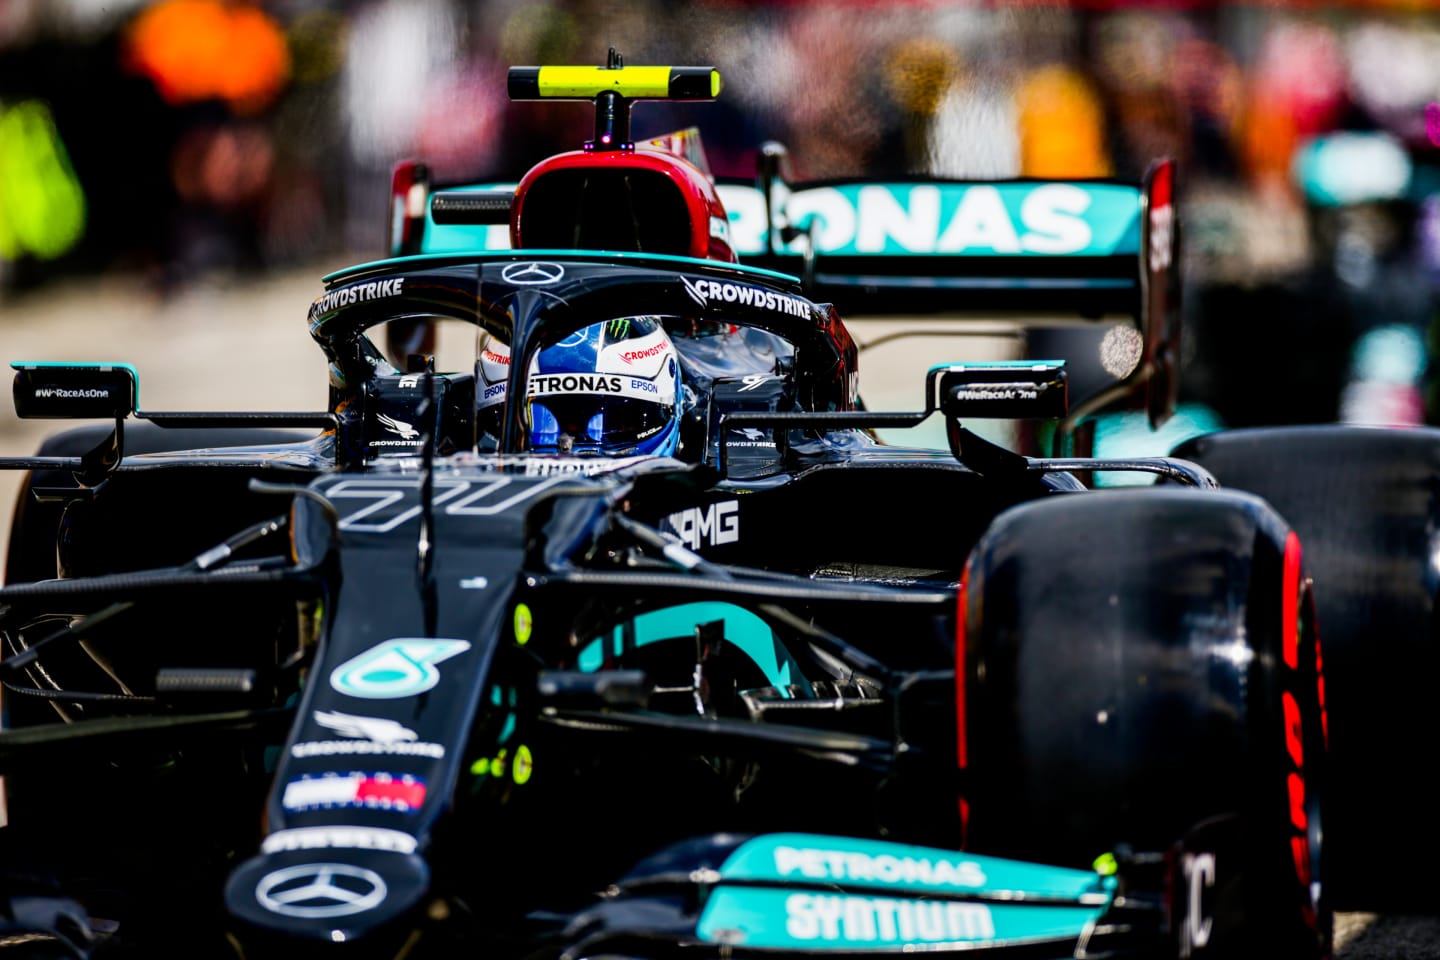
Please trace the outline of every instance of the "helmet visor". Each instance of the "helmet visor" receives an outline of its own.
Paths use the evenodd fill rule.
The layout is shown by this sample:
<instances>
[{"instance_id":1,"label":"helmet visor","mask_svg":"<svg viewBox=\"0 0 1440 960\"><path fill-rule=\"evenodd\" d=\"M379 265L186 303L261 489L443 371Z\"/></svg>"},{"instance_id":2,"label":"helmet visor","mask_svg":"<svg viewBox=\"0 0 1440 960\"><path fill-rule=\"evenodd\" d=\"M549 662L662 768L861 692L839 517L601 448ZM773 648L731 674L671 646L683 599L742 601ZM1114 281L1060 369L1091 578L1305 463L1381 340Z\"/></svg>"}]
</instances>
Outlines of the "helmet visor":
<instances>
[{"instance_id":1,"label":"helmet visor","mask_svg":"<svg viewBox=\"0 0 1440 960\"><path fill-rule=\"evenodd\" d=\"M596 450L607 453L620 453L664 429L670 421L672 410L663 404L633 398L560 395L532 399L533 445L539 448L556 446L562 434L572 438L575 450Z\"/></svg>"}]
</instances>

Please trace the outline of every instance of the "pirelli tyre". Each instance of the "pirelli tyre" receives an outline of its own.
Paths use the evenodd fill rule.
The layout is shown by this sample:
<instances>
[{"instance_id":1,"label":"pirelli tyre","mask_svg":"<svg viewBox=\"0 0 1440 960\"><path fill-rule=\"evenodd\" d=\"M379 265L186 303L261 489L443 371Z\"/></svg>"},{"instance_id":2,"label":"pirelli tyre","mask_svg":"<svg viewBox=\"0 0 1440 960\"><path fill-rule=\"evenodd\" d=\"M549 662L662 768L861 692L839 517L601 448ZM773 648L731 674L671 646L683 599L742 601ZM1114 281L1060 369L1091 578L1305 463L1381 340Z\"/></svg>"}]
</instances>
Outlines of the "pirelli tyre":
<instances>
[{"instance_id":1,"label":"pirelli tyre","mask_svg":"<svg viewBox=\"0 0 1440 960\"><path fill-rule=\"evenodd\" d=\"M1440 430L1429 428L1387 429L1329 425L1228 431L1187 441L1175 454L1204 464L1224 486L1252 491L1264 497L1289 521L1305 543L1307 569L1315 584L1317 623L1325 653L1330 740L1330 778L1326 816L1327 889L1337 910L1433 909L1431 874L1440 843L1424 814L1411 813L1416 801L1433 795L1432 764L1427 750L1440 726L1433 707L1435 678L1440 675L1440 634L1437 630L1436 590L1440 582Z\"/></svg>"},{"instance_id":2,"label":"pirelli tyre","mask_svg":"<svg viewBox=\"0 0 1440 960\"><path fill-rule=\"evenodd\" d=\"M1001 514L973 550L967 566L959 616L957 706L966 844L970 850L1081 866L1108 852L1132 852L1131 863L1159 863L1150 894L1168 890L1172 944L1181 956L1303 958L1328 956L1332 915L1321 884L1321 807L1325 752L1320 658L1298 540L1277 512L1253 495L1165 487L1058 496L1017 506Z\"/></svg>"}]
</instances>

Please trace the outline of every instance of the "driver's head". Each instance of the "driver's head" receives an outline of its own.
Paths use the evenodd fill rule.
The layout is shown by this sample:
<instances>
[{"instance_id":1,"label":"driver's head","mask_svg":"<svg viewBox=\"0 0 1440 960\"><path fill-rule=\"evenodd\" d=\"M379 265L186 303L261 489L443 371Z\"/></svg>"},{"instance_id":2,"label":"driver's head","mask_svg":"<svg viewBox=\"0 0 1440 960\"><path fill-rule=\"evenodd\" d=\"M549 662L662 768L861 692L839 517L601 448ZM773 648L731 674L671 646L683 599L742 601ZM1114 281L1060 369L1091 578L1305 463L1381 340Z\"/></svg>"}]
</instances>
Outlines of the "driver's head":
<instances>
[{"instance_id":1,"label":"driver's head","mask_svg":"<svg viewBox=\"0 0 1440 960\"><path fill-rule=\"evenodd\" d=\"M585 328L537 354L527 378L527 396L531 451L615 455L648 454L673 455L679 438L679 367L676 349L658 318L645 316L617 319ZM509 349L499 341L489 337L482 341L477 385L482 416L492 407L497 415L505 399L504 378L508 371Z\"/></svg>"}]
</instances>

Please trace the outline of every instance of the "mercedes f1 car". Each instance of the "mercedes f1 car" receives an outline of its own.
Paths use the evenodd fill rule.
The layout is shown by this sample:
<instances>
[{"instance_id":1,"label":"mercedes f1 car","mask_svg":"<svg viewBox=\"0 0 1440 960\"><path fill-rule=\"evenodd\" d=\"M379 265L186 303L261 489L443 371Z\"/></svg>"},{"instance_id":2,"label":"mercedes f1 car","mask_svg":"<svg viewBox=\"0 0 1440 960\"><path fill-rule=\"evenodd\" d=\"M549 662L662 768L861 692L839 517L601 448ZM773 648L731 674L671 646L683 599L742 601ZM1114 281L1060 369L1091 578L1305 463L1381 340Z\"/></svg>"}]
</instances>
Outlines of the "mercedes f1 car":
<instances>
[{"instance_id":1,"label":"mercedes f1 car","mask_svg":"<svg viewBox=\"0 0 1440 960\"><path fill-rule=\"evenodd\" d=\"M606 67L512 68L510 96L593 102L597 133L584 149L543 160L517 184L434 189L418 164L396 167L390 258L334 272L308 312L309 333L330 361L330 408L296 413L148 412L126 365L13 363L19 416L101 419L0 465L28 471L0 596L7 824L0 833L3 942L54 955L228 957L327 953L368 957L755 958L929 954L1010 957L1319 957L1328 954L1331 904L1320 876L1327 717L1314 605L1297 534L1261 496L1221 487L1190 459L1096 460L1042 443L1076 443L1084 413L1116 400L1144 401L1159 420L1172 403L1176 342L1173 168L1161 163L1142 182L788 182L782 150L767 145L758 183L715 183L691 132L636 143L629 130L635 100L715 98L721 81L712 68L624 67L615 56ZM1066 363L1019 354L981 362L930 354L904 408L877 409L856 370L868 320L961 332L983 310L1021 332L1040 318L1129 329L1134 353L1119 379L1071 404ZM482 346L474 369L440 370L424 348L439 323L472 325ZM1101 490L1089 482L1100 469L1157 476L1153 487ZM1022 422L1004 445L974 422ZM939 423L939 448L902 439Z\"/></svg>"}]
</instances>

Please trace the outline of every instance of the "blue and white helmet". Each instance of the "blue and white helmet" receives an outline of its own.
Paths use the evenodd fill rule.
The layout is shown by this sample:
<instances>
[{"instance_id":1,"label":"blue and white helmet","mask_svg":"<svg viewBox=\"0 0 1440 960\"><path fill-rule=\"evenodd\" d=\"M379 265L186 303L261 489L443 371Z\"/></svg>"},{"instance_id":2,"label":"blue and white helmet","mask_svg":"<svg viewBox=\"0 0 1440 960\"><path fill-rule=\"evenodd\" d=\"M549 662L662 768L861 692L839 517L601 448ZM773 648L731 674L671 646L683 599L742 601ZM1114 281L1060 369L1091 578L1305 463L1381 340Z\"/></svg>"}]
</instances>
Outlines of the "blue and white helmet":
<instances>
[{"instance_id":1,"label":"blue and white helmet","mask_svg":"<svg viewBox=\"0 0 1440 960\"><path fill-rule=\"evenodd\" d=\"M527 390L531 426L530 449L539 452L616 455L673 455L678 443L680 418L679 361L675 347L658 318L646 316L617 319L587 327L537 354L529 372ZM505 380L510 360L509 348L491 337L483 342L477 366L477 402L484 422L491 406L497 415L505 398Z\"/></svg>"}]
</instances>

